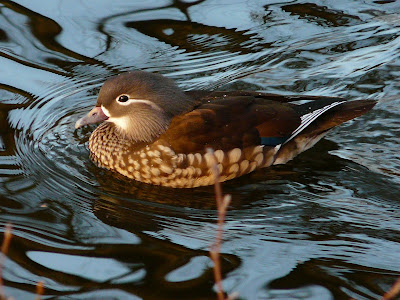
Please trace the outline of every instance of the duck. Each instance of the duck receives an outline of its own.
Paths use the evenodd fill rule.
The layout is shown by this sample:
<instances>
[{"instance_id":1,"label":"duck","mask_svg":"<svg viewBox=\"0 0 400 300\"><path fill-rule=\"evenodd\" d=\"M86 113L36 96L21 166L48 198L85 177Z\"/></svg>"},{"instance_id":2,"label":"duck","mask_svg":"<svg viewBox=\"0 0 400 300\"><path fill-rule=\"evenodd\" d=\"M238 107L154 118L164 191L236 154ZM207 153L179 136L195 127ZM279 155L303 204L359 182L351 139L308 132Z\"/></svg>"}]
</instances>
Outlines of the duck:
<instances>
[{"instance_id":1,"label":"duck","mask_svg":"<svg viewBox=\"0 0 400 300\"><path fill-rule=\"evenodd\" d=\"M92 161L100 167L119 173L131 179L149 184L175 188L192 188L214 184L216 176L212 168L217 168L218 181L222 182L236 178L258 169L286 163L313 146L332 129L341 124L364 114L373 108L377 101L372 100L356 100L350 101L337 97L315 96L290 96L251 91L209 91L199 90L183 91L172 79L159 74L142 71L131 71L107 79L100 89L95 107L85 116L78 120L75 125L76 129L89 124L100 123L90 136L88 145Z\"/></svg>"}]
</instances>

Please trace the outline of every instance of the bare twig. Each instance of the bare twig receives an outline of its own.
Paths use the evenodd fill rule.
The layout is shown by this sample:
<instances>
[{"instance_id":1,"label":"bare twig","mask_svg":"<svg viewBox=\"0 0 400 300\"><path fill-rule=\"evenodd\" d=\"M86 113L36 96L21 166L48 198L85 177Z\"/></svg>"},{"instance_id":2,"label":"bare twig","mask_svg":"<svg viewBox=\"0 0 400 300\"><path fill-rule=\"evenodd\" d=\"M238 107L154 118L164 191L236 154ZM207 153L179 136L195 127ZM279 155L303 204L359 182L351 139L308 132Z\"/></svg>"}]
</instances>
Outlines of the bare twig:
<instances>
[{"instance_id":1,"label":"bare twig","mask_svg":"<svg viewBox=\"0 0 400 300\"><path fill-rule=\"evenodd\" d=\"M400 290L400 276L395 283L393 285L390 290L386 293L384 295L382 298L382 300L387 300L394 299L398 294L399 296Z\"/></svg>"},{"instance_id":2,"label":"bare twig","mask_svg":"<svg viewBox=\"0 0 400 300\"><path fill-rule=\"evenodd\" d=\"M222 273L220 259L220 252L222 243L223 235L223 227L225 220L226 213L229 205L231 201L231 195L222 195L222 190L220 182L220 174L216 158L212 149L207 149L207 152L211 154L212 161L212 167L211 167L214 177L214 184L216 199L218 214L218 226L215 241L211 247L210 252L210 256L214 264L214 275L215 281L217 288L217 292L218 300L232 300L237 298L237 293L233 293L225 298L225 294L222 285Z\"/></svg>"},{"instance_id":3,"label":"bare twig","mask_svg":"<svg viewBox=\"0 0 400 300\"><path fill-rule=\"evenodd\" d=\"M7 224L5 228L4 237L3 244L2 242L1 252L6 256L8 252L9 247L12 235L11 231L12 229L11 225L9 224Z\"/></svg>"},{"instance_id":4,"label":"bare twig","mask_svg":"<svg viewBox=\"0 0 400 300\"><path fill-rule=\"evenodd\" d=\"M5 296L4 287L2 273L2 269L4 265L5 259L7 256L12 236L12 228L11 224L7 224L5 228L4 235L4 237L1 248L0 267L0 300L12 300L13 298ZM36 288L36 296L35 300L40 300L42 295L44 294L44 286L43 282L38 282Z\"/></svg>"},{"instance_id":5,"label":"bare twig","mask_svg":"<svg viewBox=\"0 0 400 300\"><path fill-rule=\"evenodd\" d=\"M44 283L41 281L37 283L36 288L36 296L35 300L40 300L42 295L44 294Z\"/></svg>"},{"instance_id":6,"label":"bare twig","mask_svg":"<svg viewBox=\"0 0 400 300\"><path fill-rule=\"evenodd\" d=\"M3 242L1 248L1 252L2 252L0 260L0 299L7 299L7 297L5 296L3 280L2 274L2 270L9 248L10 243L12 236L12 232L11 234L12 229L10 224L7 224L5 228Z\"/></svg>"}]
</instances>

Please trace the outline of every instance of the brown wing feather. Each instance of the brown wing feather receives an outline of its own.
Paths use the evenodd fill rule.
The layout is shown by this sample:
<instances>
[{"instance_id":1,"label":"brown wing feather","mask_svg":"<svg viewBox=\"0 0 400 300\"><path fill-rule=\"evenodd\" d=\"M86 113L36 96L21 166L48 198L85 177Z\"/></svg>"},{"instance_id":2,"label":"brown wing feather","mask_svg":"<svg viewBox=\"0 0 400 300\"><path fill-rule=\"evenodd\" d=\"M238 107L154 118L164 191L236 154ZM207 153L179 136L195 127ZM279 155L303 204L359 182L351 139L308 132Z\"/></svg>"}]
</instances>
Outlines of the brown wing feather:
<instances>
[{"instance_id":1,"label":"brown wing feather","mask_svg":"<svg viewBox=\"0 0 400 300\"><path fill-rule=\"evenodd\" d=\"M243 148L260 144L260 132L262 136L289 136L294 129L300 124L300 118L290 105L263 99L259 99L249 96L238 96L236 97L229 97L222 99L217 99L209 103L202 104L196 109L186 114L174 117L169 128L160 138L169 144L177 153L185 153L202 152L208 147L216 149L229 150L237 147Z\"/></svg>"},{"instance_id":2,"label":"brown wing feather","mask_svg":"<svg viewBox=\"0 0 400 300\"><path fill-rule=\"evenodd\" d=\"M337 101L344 100L338 97L320 96L298 95L283 95L268 93L252 91L214 91L194 90L186 91L185 94L201 103L208 101L218 100L222 98L232 97L247 96L267 100L271 100L275 102L287 103L295 101L304 100L311 100L319 102L322 101L331 101L335 100Z\"/></svg>"}]
</instances>

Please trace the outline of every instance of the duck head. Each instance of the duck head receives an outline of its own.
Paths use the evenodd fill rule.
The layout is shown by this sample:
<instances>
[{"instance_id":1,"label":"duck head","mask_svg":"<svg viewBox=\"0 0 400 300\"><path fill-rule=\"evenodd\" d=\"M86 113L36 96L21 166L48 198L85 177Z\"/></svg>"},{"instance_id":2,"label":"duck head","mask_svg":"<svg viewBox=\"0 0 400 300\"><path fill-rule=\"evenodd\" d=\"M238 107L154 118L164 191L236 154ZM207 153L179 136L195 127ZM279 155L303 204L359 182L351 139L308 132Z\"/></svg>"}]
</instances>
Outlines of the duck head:
<instances>
[{"instance_id":1,"label":"duck head","mask_svg":"<svg viewBox=\"0 0 400 300\"><path fill-rule=\"evenodd\" d=\"M136 142L151 142L165 132L174 116L187 112L193 109L194 105L194 101L181 90L172 80L161 75L142 71L135 71L116 76L107 80L101 88L98 97L96 105L86 116L78 120L75 125L76 129L85 125L104 121L112 123L116 127L122 138L130 139Z\"/></svg>"}]
</instances>

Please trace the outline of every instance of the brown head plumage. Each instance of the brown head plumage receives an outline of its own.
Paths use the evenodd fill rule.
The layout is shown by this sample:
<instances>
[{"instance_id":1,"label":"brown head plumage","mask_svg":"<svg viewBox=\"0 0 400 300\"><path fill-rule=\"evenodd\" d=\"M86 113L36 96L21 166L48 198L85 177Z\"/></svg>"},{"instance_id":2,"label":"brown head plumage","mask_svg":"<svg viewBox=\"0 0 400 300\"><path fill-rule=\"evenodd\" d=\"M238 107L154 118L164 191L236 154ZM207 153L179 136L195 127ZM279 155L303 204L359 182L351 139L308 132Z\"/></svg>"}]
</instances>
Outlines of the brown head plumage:
<instances>
[{"instance_id":1,"label":"brown head plumage","mask_svg":"<svg viewBox=\"0 0 400 300\"><path fill-rule=\"evenodd\" d=\"M107 119L107 121L113 123L123 138L131 139L136 142L151 142L162 134L168 127L172 118L177 115L187 112L193 109L194 101L188 96L170 79L160 75L141 71L135 71L116 76L107 80L100 90L95 110L92 114L96 116L102 115L103 119L93 118L97 122Z\"/></svg>"}]
</instances>

